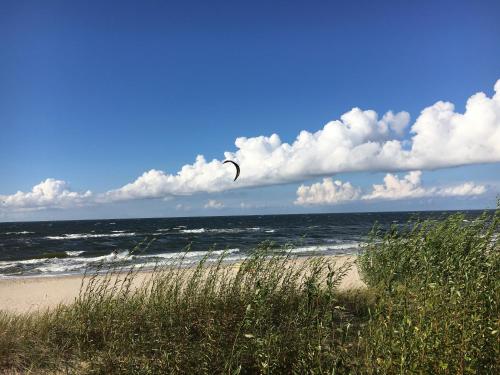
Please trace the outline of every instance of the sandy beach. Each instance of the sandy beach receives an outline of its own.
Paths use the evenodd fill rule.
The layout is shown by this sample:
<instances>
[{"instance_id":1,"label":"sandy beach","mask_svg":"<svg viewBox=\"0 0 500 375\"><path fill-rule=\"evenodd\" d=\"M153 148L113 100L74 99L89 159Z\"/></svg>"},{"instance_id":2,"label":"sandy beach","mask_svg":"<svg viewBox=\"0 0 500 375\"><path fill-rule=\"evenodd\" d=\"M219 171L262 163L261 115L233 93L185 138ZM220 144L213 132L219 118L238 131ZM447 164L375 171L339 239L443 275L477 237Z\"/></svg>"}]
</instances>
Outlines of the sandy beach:
<instances>
[{"instance_id":1,"label":"sandy beach","mask_svg":"<svg viewBox=\"0 0 500 375\"><path fill-rule=\"evenodd\" d=\"M78 295L83 279L82 275L76 275L74 276L44 277L24 277L4 279L0 280L0 310L17 313L21 313L52 308L60 304L67 304L73 302ZM340 288L346 289L363 287L364 285L360 278L356 267L353 266L342 282ZM139 285L144 281L151 276L151 272L146 271L139 272L134 280L134 285ZM355 260L356 256L334 256L337 266L340 266L346 262ZM292 261L298 264L303 260L300 258ZM238 263L233 266L235 271L238 269Z\"/></svg>"}]
</instances>

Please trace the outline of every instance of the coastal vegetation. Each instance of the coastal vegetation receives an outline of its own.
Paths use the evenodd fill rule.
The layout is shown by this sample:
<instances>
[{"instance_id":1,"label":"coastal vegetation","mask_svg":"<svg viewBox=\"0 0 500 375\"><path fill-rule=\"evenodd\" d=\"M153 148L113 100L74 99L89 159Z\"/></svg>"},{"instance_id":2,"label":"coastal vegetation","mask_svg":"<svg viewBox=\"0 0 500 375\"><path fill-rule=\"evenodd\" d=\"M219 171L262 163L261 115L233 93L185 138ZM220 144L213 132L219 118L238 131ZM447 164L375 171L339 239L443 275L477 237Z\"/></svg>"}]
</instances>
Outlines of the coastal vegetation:
<instances>
[{"instance_id":1,"label":"coastal vegetation","mask_svg":"<svg viewBox=\"0 0 500 375\"><path fill-rule=\"evenodd\" d=\"M335 257L296 258L285 248L278 254L271 243L264 243L239 265L226 262L224 253L213 263L207 257L194 267L186 268L182 259L177 260L177 266L158 264L149 280L138 286L133 284L138 269L123 270L111 269L104 274L86 275L79 298L72 304L45 311L25 314L0 313L0 370L9 373L146 374L170 373L175 374L252 374L256 373L313 374L487 374L500 373L500 250L498 240L500 213L498 209L469 222L463 214L454 214L441 220L415 221L389 228L374 227L369 240L353 263L335 264ZM338 287L350 267L358 267L367 288L346 290Z\"/></svg>"}]
</instances>

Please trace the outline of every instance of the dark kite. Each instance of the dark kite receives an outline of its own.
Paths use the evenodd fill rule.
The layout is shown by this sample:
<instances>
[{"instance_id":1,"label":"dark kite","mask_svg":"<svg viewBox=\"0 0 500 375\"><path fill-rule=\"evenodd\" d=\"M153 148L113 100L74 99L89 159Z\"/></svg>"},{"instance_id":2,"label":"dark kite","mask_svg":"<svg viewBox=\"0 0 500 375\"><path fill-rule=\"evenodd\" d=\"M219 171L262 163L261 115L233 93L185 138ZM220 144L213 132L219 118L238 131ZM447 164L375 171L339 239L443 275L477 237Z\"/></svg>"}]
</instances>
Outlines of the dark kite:
<instances>
[{"instance_id":1,"label":"dark kite","mask_svg":"<svg viewBox=\"0 0 500 375\"><path fill-rule=\"evenodd\" d=\"M222 163L224 164L227 163L231 163L235 166L236 170L236 175L233 181L237 181L236 180L238 177L240 173L240 169L239 165L235 162L231 160L226 160Z\"/></svg>"}]
</instances>

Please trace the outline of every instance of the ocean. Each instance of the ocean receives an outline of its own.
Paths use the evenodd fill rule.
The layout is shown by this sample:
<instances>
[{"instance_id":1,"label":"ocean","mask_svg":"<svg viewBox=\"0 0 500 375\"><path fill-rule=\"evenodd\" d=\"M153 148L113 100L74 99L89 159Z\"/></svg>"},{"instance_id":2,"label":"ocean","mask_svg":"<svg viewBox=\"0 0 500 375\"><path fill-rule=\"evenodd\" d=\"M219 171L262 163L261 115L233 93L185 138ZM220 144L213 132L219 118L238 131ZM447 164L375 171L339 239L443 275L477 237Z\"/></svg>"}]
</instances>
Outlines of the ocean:
<instances>
[{"instance_id":1,"label":"ocean","mask_svg":"<svg viewBox=\"0 0 500 375\"><path fill-rule=\"evenodd\" d=\"M357 254L375 222L385 228L406 223L411 218L441 218L453 213L449 211L431 212L407 212L273 215L132 219L0 223L0 277L50 276L82 273L86 270L95 270L103 265L153 267L159 262L173 261L183 255L186 262L197 262L210 252L212 260L226 250L226 261L237 261L245 258L263 241L271 241L278 247L283 246L298 256L340 254ZM479 215L482 211L466 211L467 218L471 219ZM153 240L146 250L142 245L137 250L137 245Z\"/></svg>"}]
</instances>

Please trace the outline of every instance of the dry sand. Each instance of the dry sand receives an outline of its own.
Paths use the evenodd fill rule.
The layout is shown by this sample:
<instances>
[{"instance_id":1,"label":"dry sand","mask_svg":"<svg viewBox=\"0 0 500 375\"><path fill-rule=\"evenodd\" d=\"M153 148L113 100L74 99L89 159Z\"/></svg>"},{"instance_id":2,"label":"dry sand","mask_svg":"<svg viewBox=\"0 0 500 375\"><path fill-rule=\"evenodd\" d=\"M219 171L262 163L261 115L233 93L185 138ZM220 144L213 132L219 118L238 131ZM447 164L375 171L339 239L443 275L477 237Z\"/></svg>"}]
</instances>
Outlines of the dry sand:
<instances>
[{"instance_id":1,"label":"dry sand","mask_svg":"<svg viewBox=\"0 0 500 375\"><path fill-rule=\"evenodd\" d=\"M0 280L0 310L11 312L22 313L55 307L59 304L65 304L73 302L78 295L82 282L82 275L77 276L32 277L9 278ZM341 283L340 288L344 289L365 287L363 283L360 279L356 266L354 265ZM336 265L340 266L346 262L355 260L356 256L335 256ZM137 274L134 284L138 285L147 278L151 276L151 272L144 271ZM305 258L299 258L293 261L299 263ZM238 264L235 264L233 269L237 270Z\"/></svg>"}]
</instances>

